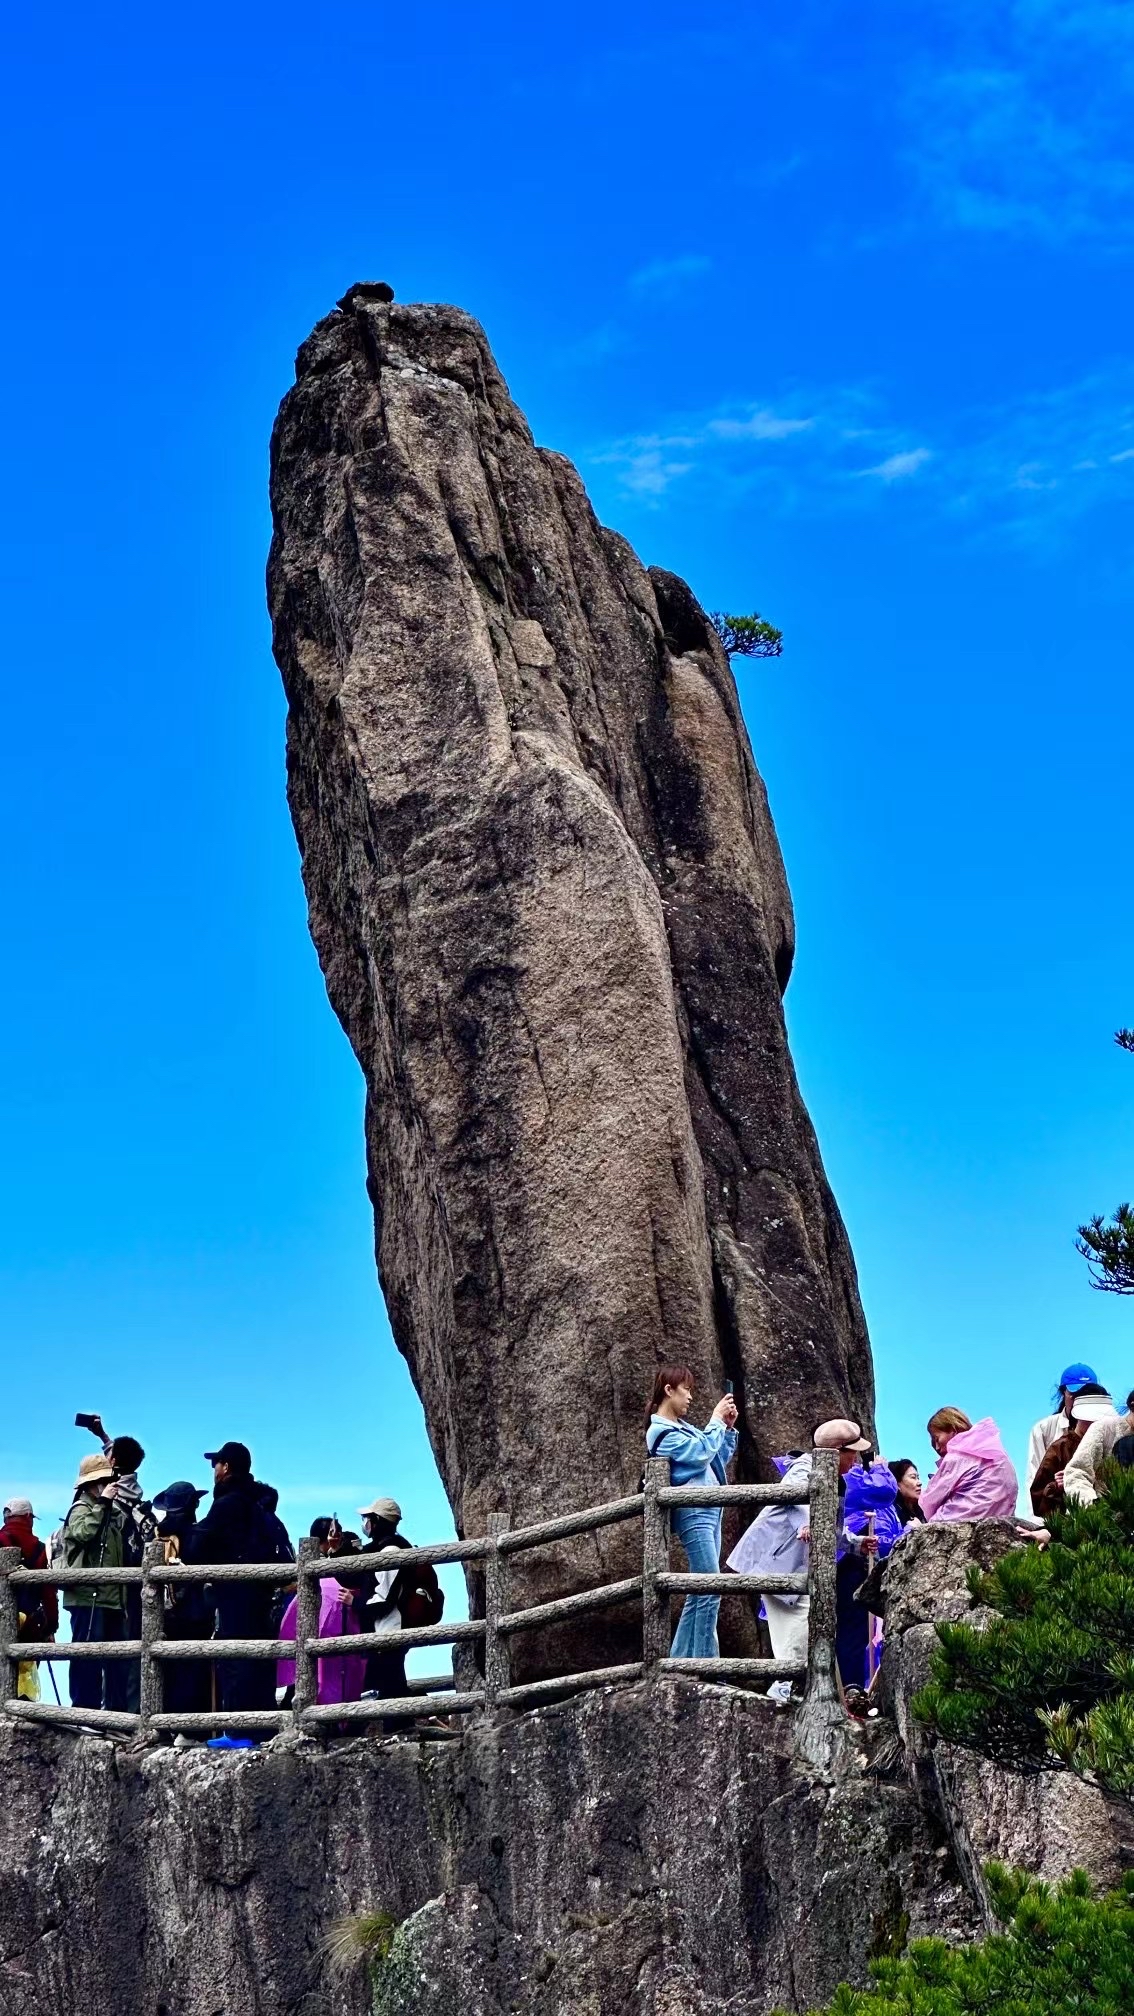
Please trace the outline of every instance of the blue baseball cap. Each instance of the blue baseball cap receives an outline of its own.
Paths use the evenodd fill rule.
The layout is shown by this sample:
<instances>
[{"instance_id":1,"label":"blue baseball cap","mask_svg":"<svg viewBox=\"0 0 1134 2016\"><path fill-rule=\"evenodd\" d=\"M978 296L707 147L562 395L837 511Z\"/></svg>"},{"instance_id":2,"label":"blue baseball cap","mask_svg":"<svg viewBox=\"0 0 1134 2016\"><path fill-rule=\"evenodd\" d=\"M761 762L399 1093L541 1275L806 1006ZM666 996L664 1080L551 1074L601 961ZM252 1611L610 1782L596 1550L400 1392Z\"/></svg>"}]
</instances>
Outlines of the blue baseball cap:
<instances>
[{"instance_id":1,"label":"blue baseball cap","mask_svg":"<svg viewBox=\"0 0 1134 2016\"><path fill-rule=\"evenodd\" d=\"M1098 1383L1096 1373L1090 1366L1083 1363L1075 1363L1066 1368L1060 1376L1059 1385L1062 1390L1073 1393L1077 1392L1085 1385Z\"/></svg>"}]
</instances>

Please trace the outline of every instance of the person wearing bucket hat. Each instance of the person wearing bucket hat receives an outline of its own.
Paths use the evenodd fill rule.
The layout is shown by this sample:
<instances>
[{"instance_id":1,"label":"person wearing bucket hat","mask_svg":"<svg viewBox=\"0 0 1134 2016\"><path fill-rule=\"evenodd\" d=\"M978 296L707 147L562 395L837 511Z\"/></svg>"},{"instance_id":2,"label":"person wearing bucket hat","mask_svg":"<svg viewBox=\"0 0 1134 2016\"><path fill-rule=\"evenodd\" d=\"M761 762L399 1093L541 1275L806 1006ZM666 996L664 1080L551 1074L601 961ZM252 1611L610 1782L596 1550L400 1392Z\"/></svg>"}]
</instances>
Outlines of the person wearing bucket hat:
<instances>
[{"instance_id":1,"label":"person wearing bucket hat","mask_svg":"<svg viewBox=\"0 0 1134 2016\"><path fill-rule=\"evenodd\" d=\"M1093 1368L1083 1362L1075 1362L1064 1368L1057 1383L1054 1398L1054 1411L1038 1420L1031 1428L1025 1474L1025 1488L1030 1491L1032 1482L1048 1448L1067 1433L1075 1396L1085 1388L1097 1386L1097 1376Z\"/></svg>"},{"instance_id":2,"label":"person wearing bucket hat","mask_svg":"<svg viewBox=\"0 0 1134 2016\"><path fill-rule=\"evenodd\" d=\"M124 1565L123 1523L118 1507L114 1466L108 1456L101 1454L81 1458L72 1504L62 1530L62 1564L65 1569L120 1568ZM124 1638L123 1586L115 1583L66 1585L62 1600L70 1615L72 1640L77 1643L109 1643ZM125 1705L123 1660L74 1659L69 1662L68 1676L71 1704L87 1710L120 1709Z\"/></svg>"},{"instance_id":3,"label":"person wearing bucket hat","mask_svg":"<svg viewBox=\"0 0 1134 2016\"><path fill-rule=\"evenodd\" d=\"M1033 1512L1042 1522L1051 1511L1061 1508L1066 1503L1063 1485L1064 1471L1090 1427L1095 1422L1117 1417L1113 1400L1102 1386L1092 1382L1082 1386L1074 1396L1066 1432L1049 1445L1032 1479L1030 1493Z\"/></svg>"}]
</instances>

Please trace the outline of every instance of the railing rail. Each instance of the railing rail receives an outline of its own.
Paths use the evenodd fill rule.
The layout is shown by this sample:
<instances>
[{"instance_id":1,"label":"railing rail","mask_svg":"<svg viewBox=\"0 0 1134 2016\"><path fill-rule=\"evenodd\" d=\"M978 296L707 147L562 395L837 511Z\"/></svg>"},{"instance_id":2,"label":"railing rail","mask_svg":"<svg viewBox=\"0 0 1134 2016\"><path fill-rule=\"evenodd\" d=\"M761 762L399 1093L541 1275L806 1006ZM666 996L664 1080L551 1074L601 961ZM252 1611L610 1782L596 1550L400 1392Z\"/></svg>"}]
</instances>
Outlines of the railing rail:
<instances>
[{"instance_id":1,"label":"railing rail","mask_svg":"<svg viewBox=\"0 0 1134 2016\"><path fill-rule=\"evenodd\" d=\"M18 1549L0 1549L0 1712L30 1721L104 1729L152 1741L171 1733L273 1732L289 1726L316 1732L437 1715L446 1718L531 1706L585 1689L632 1682L657 1673L742 1682L806 1678L806 1710L821 1717L836 1695L834 1652L837 1464L830 1452L816 1452L810 1485L754 1484L673 1488L666 1460L647 1461L643 1492L512 1530L507 1514L490 1514L487 1533L474 1538L332 1559L321 1556L315 1540L303 1540L295 1563L204 1565L166 1561L160 1541L148 1546L140 1567L27 1570ZM454 1562L484 1564L485 1616L390 1631L319 1637L320 1583L329 1575L346 1584L379 1570ZM753 1506L809 1504L810 1566L807 1574L686 1573L671 1569L669 1515L674 1506ZM811 1595L807 1664L759 1658L681 1659L671 1657L671 1598L676 1595ZM515 1555L635 1519L642 1521L642 1573L521 1608L509 1604L510 1562ZM642 1657L638 1660L513 1685L510 1651L512 1637L631 1604L642 1605ZM270 1583L296 1590L296 1638L166 1638L164 1592L174 1586ZM406 1696L320 1704L317 1699L319 1660L444 1644L483 1647L483 1680L479 1686L459 1685L448 1674L408 1679ZM22 1642L18 1635L21 1590L105 1586L141 1587L141 1637L92 1643ZM173 1712L165 1706L164 1675L178 1660L295 1660L295 1684L291 1707ZM21 1663L136 1660L139 1666L139 1710L93 1709L17 1699L17 1669Z\"/></svg>"}]
</instances>

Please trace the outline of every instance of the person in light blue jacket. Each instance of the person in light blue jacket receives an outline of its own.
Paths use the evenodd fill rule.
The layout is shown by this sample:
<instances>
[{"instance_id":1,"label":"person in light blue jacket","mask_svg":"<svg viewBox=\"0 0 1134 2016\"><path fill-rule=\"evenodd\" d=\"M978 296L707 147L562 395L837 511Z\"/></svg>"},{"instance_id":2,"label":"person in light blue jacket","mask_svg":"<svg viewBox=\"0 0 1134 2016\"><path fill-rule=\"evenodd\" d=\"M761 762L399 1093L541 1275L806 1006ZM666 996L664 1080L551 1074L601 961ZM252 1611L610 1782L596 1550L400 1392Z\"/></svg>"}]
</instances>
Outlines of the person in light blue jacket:
<instances>
[{"instance_id":1,"label":"person in light blue jacket","mask_svg":"<svg viewBox=\"0 0 1134 2016\"><path fill-rule=\"evenodd\" d=\"M737 1405L729 1393L718 1402L705 1429L698 1429L686 1420L693 1399L694 1377L688 1365L670 1364L659 1367L651 1398L646 1436L647 1455L668 1459L673 1486L708 1486L727 1482L727 1466L736 1450ZM690 1506L673 1508L672 1531L683 1547L692 1573L720 1573L721 1512L716 1508ZM720 1597L710 1594L686 1596L672 1648L674 1658L720 1657L717 1630Z\"/></svg>"}]
</instances>

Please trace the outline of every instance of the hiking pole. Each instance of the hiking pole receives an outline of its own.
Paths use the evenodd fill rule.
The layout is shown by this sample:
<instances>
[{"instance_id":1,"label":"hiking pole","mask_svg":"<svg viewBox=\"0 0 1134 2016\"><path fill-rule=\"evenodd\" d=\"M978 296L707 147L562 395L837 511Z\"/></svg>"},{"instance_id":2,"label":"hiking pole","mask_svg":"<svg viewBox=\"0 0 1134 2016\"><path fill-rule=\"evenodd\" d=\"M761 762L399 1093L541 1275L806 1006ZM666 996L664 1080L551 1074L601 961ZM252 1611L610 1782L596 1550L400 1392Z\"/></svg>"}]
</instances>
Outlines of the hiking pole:
<instances>
[{"instance_id":1,"label":"hiking pole","mask_svg":"<svg viewBox=\"0 0 1134 2016\"><path fill-rule=\"evenodd\" d=\"M61 1699L57 1683L55 1677L52 1663L48 1660L47 1667L49 1676L55 1696L57 1704L62 1706Z\"/></svg>"}]
</instances>

